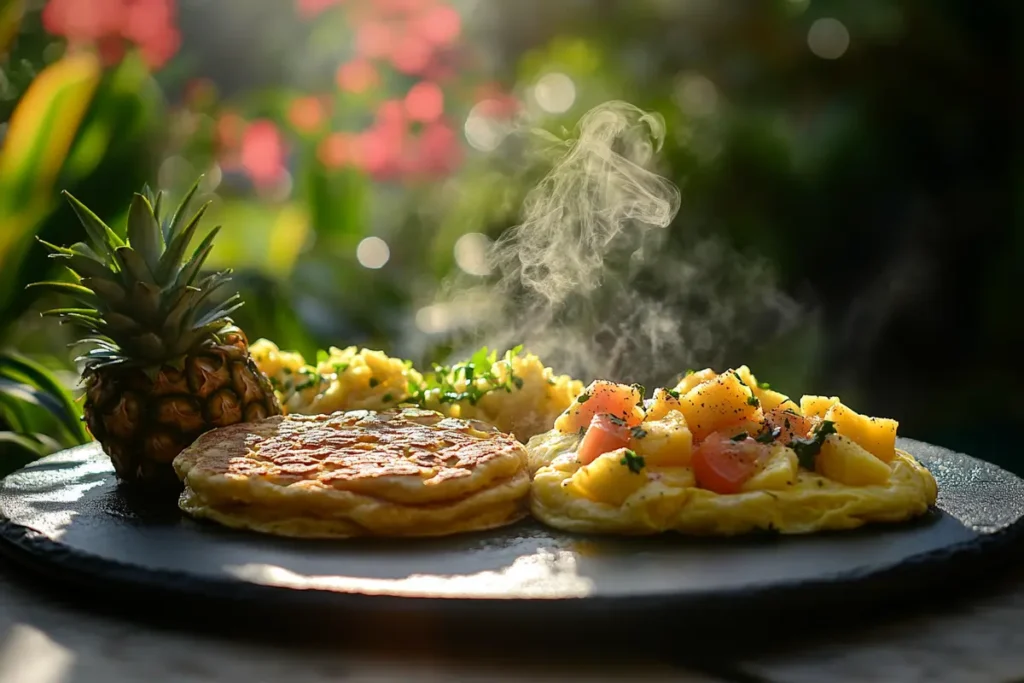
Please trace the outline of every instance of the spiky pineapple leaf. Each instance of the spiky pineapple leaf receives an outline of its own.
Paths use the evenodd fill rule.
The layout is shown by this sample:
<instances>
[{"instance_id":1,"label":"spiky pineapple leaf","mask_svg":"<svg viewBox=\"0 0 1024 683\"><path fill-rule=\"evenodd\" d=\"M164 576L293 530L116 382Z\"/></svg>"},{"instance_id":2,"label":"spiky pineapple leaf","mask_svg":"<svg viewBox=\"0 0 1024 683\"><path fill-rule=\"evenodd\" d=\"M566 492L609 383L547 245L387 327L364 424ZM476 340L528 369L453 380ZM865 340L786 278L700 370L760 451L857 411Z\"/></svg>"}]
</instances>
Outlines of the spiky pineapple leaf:
<instances>
[{"instance_id":1,"label":"spiky pineapple leaf","mask_svg":"<svg viewBox=\"0 0 1024 683\"><path fill-rule=\"evenodd\" d=\"M81 283L94 292L98 299L103 302L103 308L117 308L122 307L127 299L128 294L124 288L118 283L109 279L97 278L84 278Z\"/></svg>"},{"instance_id":2,"label":"spiky pineapple leaf","mask_svg":"<svg viewBox=\"0 0 1024 683\"><path fill-rule=\"evenodd\" d=\"M239 294L235 294L220 305L203 316L193 324L192 329L197 330L218 322L226 320L230 314L242 307L244 304Z\"/></svg>"},{"instance_id":3,"label":"spiky pineapple leaf","mask_svg":"<svg viewBox=\"0 0 1024 683\"><path fill-rule=\"evenodd\" d=\"M155 271L159 282L167 283L177 271L194 236L202 217L210 205L209 201L199 209L183 230L174 233L168 247L163 254Z\"/></svg>"},{"instance_id":4,"label":"spiky pineapple leaf","mask_svg":"<svg viewBox=\"0 0 1024 683\"><path fill-rule=\"evenodd\" d=\"M61 281L42 281L27 285L27 288L33 288L37 287L49 290L59 294L69 295L87 306L96 307L98 303L95 292L91 289L80 284Z\"/></svg>"},{"instance_id":5,"label":"spiky pineapple leaf","mask_svg":"<svg viewBox=\"0 0 1024 683\"><path fill-rule=\"evenodd\" d=\"M157 222L153 212L153 207L143 194L135 193L130 206L126 232L128 239L127 243L135 252L139 254L151 273L157 273L159 269L162 248L161 229Z\"/></svg>"},{"instance_id":6,"label":"spiky pineapple leaf","mask_svg":"<svg viewBox=\"0 0 1024 683\"><path fill-rule=\"evenodd\" d=\"M68 254L51 254L50 258L64 261L63 265L71 271L75 276L80 278L91 277L109 277L111 272L104 264L89 257L72 252Z\"/></svg>"},{"instance_id":7,"label":"spiky pineapple leaf","mask_svg":"<svg viewBox=\"0 0 1024 683\"><path fill-rule=\"evenodd\" d=\"M171 244L179 228L180 221L182 220L189 204L197 191L203 177L201 174L186 193L164 228L164 238L166 244Z\"/></svg>"},{"instance_id":8,"label":"spiky pineapple leaf","mask_svg":"<svg viewBox=\"0 0 1024 683\"><path fill-rule=\"evenodd\" d=\"M61 193L67 198L94 245L107 254L111 261L115 260L117 248L125 246L124 241L92 211L66 190Z\"/></svg>"},{"instance_id":9,"label":"spiky pineapple leaf","mask_svg":"<svg viewBox=\"0 0 1024 683\"><path fill-rule=\"evenodd\" d=\"M138 252L127 246L117 247L115 251L118 262L121 266L123 274L123 282L128 285L136 281L146 282L151 284L155 283L154 275L145 260Z\"/></svg>"},{"instance_id":10,"label":"spiky pineapple leaf","mask_svg":"<svg viewBox=\"0 0 1024 683\"><path fill-rule=\"evenodd\" d=\"M94 319L98 324L102 319L99 314L95 309L87 308L57 308L44 311L40 315L44 317L63 317L70 314L78 314L79 316Z\"/></svg>"},{"instance_id":11,"label":"spiky pineapple leaf","mask_svg":"<svg viewBox=\"0 0 1024 683\"><path fill-rule=\"evenodd\" d=\"M177 285L191 285L195 280L212 250L214 240L221 229L221 226L215 226L196 249L191 258L185 265L178 274Z\"/></svg>"}]
</instances>

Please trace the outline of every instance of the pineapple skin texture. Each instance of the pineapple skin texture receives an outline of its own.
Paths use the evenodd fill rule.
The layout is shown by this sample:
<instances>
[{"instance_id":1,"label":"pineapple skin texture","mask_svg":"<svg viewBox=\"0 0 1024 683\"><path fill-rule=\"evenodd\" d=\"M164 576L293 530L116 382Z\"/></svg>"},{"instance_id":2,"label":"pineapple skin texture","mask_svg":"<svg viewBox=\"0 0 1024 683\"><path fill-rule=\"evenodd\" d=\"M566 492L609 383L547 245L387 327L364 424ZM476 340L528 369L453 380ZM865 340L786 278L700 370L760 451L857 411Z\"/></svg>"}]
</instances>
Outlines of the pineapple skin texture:
<instances>
[{"instance_id":1,"label":"pineapple skin texture","mask_svg":"<svg viewBox=\"0 0 1024 683\"><path fill-rule=\"evenodd\" d=\"M247 342L239 330L225 336L221 343L212 343L185 357L181 370L164 365L152 377L140 368L102 368L87 376L84 411L87 427L110 458L120 481L149 487L182 487L172 465L174 458L205 431L242 422L249 422L281 414L281 406L267 378L262 374L249 354Z\"/></svg>"}]
</instances>

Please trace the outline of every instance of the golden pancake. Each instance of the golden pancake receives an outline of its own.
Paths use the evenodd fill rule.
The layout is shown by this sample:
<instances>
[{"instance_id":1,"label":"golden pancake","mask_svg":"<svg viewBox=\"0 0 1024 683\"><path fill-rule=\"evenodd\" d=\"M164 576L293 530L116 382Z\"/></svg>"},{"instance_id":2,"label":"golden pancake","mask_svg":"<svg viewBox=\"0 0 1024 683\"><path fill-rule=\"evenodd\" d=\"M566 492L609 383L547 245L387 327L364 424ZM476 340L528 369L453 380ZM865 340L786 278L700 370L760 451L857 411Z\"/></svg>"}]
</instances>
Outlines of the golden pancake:
<instances>
[{"instance_id":1,"label":"golden pancake","mask_svg":"<svg viewBox=\"0 0 1024 683\"><path fill-rule=\"evenodd\" d=\"M279 416L252 423L240 424L206 433L175 459L174 466L185 487L179 505L184 512L228 525L283 535L317 537L441 535L505 525L525 516L525 498L529 489L525 448L514 438L482 422L449 418L432 411L408 408L383 411L354 411L320 415Z\"/></svg>"}]
</instances>

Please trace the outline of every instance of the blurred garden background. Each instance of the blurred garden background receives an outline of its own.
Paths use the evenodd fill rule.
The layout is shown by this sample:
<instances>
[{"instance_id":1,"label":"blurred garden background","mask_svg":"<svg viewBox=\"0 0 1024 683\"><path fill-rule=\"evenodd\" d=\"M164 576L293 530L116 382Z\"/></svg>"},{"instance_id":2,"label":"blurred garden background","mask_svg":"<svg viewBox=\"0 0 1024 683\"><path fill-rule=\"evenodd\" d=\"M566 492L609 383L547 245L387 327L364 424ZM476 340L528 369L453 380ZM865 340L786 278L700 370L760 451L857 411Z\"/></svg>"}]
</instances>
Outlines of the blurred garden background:
<instances>
[{"instance_id":1,"label":"blurred garden background","mask_svg":"<svg viewBox=\"0 0 1024 683\"><path fill-rule=\"evenodd\" d=\"M687 277L649 277L644 287L683 323L678 356L696 367L746 364L783 392L840 395L858 411L900 419L900 434L949 446L1024 472L1019 436L1024 425L1021 304L1024 180L1020 143L1021 3L937 0L0 0L0 349L0 471L86 437L69 415L77 378L65 330L38 315L51 303L24 286L53 267L34 237L65 245L85 237L59 192L67 189L112 225L123 227L131 195L146 183L179 197L201 173L200 199L212 201L208 225L224 225L209 265L234 268L246 305L235 317L253 341L262 336L311 356L326 346L371 346L425 365L457 349L454 316L433 297L445 283L487 283L487 246L520 221L523 199L551 167L550 155L532 154L520 130L545 130L570 144L579 117L598 104L619 99L664 116L668 135L651 168L682 188L681 207L665 234L664 259L648 270Z\"/></svg>"}]
</instances>

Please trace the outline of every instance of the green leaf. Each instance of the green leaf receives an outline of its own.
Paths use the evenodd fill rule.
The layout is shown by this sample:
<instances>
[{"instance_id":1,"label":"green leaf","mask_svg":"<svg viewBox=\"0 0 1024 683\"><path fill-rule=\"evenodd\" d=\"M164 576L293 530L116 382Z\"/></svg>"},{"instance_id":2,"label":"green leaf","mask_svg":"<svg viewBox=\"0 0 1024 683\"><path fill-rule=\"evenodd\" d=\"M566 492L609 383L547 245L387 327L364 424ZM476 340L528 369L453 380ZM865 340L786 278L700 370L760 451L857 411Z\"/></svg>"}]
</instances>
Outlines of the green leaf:
<instances>
[{"instance_id":1,"label":"green leaf","mask_svg":"<svg viewBox=\"0 0 1024 683\"><path fill-rule=\"evenodd\" d=\"M118 283L107 279L93 278L87 278L82 280L82 284L94 292L98 300L103 302L105 308L114 308L122 306L127 298L127 293L123 287Z\"/></svg>"},{"instance_id":2,"label":"green leaf","mask_svg":"<svg viewBox=\"0 0 1024 683\"><path fill-rule=\"evenodd\" d=\"M141 256L151 273L160 273L161 245L161 229L153 214L153 208L148 199L141 194L135 193L129 209L127 228L128 245Z\"/></svg>"},{"instance_id":3,"label":"green leaf","mask_svg":"<svg viewBox=\"0 0 1024 683\"><path fill-rule=\"evenodd\" d=\"M164 239L166 244L171 244L176 236L180 223L188 206L196 192L203 177L201 174L186 193L179 204L169 221L164 228Z\"/></svg>"},{"instance_id":4,"label":"green leaf","mask_svg":"<svg viewBox=\"0 0 1024 683\"><path fill-rule=\"evenodd\" d=\"M121 267L123 275L122 280L123 284L130 285L137 281L155 284L154 275L145 260L140 254L129 247L124 246L116 248L116 256Z\"/></svg>"},{"instance_id":5,"label":"green leaf","mask_svg":"<svg viewBox=\"0 0 1024 683\"><path fill-rule=\"evenodd\" d=\"M74 436L79 443L87 443L90 439L89 434L80 420L81 411L70 393L50 371L38 363L18 354L8 353L0 356L0 374L11 376L21 376L38 388L46 395L52 398L59 408L54 414L64 425L70 434Z\"/></svg>"},{"instance_id":6,"label":"green leaf","mask_svg":"<svg viewBox=\"0 0 1024 683\"><path fill-rule=\"evenodd\" d=\"M93 212L75 197L65 190L61 193L66 197L93 243L94 248L98 248L100 252L107 254L112 262L116 262L116 250L125 245L122 239Z\"/></svg>"},{"instance_id":7,"label":"green leaf","mask_svg":"<svg viewBox=\"0 0 1024 683\"><path fill-rule=\"evenodd\" d=\"M213 241L221 229L221 226L215 226L199 245L191 258L185 265L179 273L176 283L178 285L191 285L198 276L213 248Z\"/></svg>"},{"instance_id":8,"label":"green leaf","mask_svg":"<svg viewBox=\"0 0 1024 683\"><path fill-rule=\"evenodd\" d=\"M183 230L174 232L168 247L161 258L156 273L160 283L167 283L183 261L185 253L194 236L203 216L210 205L209 201L201 207Z\"/></svg>"},{"instance_id":9,"label":"green leaf","mask_svg":"<svg viewBox=\"0 0 1024 683\"><path fill-rule=\"evenodd\" d=\"M63 281L44 281L30 284L26 287L31 288L37 287L49 290L61 294L68 295L83 303L88 306L95 306L97 302L95 293L90 289L82 285Z\"/></svg>"},{"instance_id":10,"label":"green leaf","mask_svg":"<svg viewBox=\"0 0 1024 683\"><path fill-rule=\"evenodd\" d=\"M226 319L232 313L242 307L244 303L241 299L240 295L236 294L228 299L219 307L210 312L205 315L193 325L193 329L198 329L203 328L217 321Z\"/></svg>"}]
</instances>

